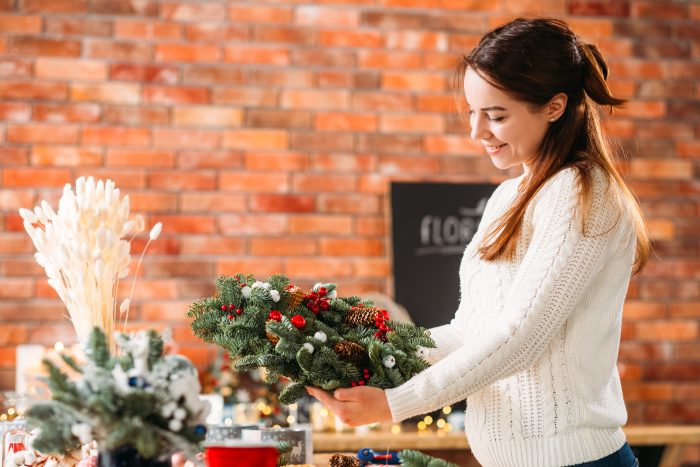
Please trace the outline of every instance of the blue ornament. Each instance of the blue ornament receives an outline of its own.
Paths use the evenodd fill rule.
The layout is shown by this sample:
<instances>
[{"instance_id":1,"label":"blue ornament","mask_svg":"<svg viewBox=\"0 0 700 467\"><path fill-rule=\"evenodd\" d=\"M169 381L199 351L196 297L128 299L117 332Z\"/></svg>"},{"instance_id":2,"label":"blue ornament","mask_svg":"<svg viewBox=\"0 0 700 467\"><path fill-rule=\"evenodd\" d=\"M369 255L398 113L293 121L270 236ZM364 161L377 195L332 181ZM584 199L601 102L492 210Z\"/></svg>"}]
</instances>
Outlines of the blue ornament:
<instances>
[{"instance_id":1,"label":"blue ornament","mask_svg":"<svg viewBox=\"0 0 700 467\"><path fill-rule=\"evenodd\" d=\"M400 465L401 463L397 452L390 452L388 451L381 454L377 454L371 448L363 448L356 453L361 466L365 466L369 464L396 465Z\"/></svg>"},{"instance_id":2,"label":"blue ornament","mask_svg":"<svg viewBox=\"0 0 700 467\"><path fill-rule=\"evenodd\" d=\"M139 385L139 380L140 378L136 376L131 376L130 378L129 376L128 382L129 386L134 387L138 387Z\"/></svg>"},{"instance_id":3,"label":"blue ornament","mask_svg":"<svg viewBox=\"0 0 700 467\"><path fill-rule=\"evenodd\" d=\"M200 425L195 426L194 431L195 434L201 436L202 436L206 435L207 431L207 430L206 426L200 424Z\"/></svg>"}]
</instances>

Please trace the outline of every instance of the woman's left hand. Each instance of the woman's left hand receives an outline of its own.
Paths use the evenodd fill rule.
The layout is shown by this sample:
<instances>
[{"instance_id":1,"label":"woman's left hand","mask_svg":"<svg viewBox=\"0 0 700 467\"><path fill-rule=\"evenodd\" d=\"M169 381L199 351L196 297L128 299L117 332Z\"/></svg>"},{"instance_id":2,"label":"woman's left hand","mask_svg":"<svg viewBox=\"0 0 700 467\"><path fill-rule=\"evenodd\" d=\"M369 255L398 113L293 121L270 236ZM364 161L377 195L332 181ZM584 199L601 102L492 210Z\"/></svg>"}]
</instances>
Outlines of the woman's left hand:
<instances>
[{"instance_id":1,"label":"woman's left hand","mask_svg":"<svg viewBox=\"0 0 700 467\"><path fill-rule=\"evenodd\" d=\"M378 388L365 386L360 386L352 388L338 388L332 394L319 388L307 387L308 392L322 403L334 414L339 417L342 422L351 426L358 426L378 422L392 420L392 414L384 390Z\"/></svg>"}]
</instances>

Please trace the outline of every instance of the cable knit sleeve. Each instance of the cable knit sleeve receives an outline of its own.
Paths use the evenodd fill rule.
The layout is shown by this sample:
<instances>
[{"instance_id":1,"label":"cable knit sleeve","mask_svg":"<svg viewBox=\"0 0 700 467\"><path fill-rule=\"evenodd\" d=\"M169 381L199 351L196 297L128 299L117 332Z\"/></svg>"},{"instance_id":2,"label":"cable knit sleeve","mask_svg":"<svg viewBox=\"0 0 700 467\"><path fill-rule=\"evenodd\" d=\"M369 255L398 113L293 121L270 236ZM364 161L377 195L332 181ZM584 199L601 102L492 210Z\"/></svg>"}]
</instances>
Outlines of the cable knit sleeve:
<instances>
[{"instance_id":1,"label":"cable knit sleeve","mask_svg":"<svg viewBox=\"0 0 700 467\"><path fill-rule=\"evenodd\" d=\"M573 168L561 172L546 183L533 202L532 222L533 226L532 237L512 283L507 287L502 313L485 323L488 335L480 339L478 347L471 342L456 349L449 355L397 388L385 390L394 420L398 421L464 400L471 394L495 382L525 369L534 363L569 316L583 292L605 262L605 257L614 250L620 227L618 212L607 193L603 174L593 170L592 200L586 226L586 235L582 234L578 201L578 186Z\"/></svg>"}]
</instances>

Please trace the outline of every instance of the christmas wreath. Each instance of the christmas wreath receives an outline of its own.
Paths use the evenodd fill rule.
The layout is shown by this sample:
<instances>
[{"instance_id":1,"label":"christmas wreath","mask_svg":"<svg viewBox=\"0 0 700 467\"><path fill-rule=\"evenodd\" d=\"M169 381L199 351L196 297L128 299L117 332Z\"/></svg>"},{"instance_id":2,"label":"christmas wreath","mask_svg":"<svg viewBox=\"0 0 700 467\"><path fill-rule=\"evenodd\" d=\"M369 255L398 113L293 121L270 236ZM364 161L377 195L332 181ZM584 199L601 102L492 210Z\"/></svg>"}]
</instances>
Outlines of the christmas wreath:
<instances>
[{"instance_id":1,"label":"christmas wreath","mask_svg":"<svg viewBox=\"0 0 700 467\"><path fill-rule=\"evenodd\" d=\"M329 390L360 385L366 385L385 389L398 386L429 365L421 356L422 349L435 346L427 330L409 323L391 321L389 313L356 296L344 298L337 296L335 283L318 283L308 292L290 283L288 278L282 275L274 275L264 282L256 280L253 276L239 274L235 276L222 276L216 281L217 292L214 296L198 300L189 307L188 316L193 318L192 327L194 334L205 341L221 346L235 359L238 371L261 367L267 369L267 382L274 382L283 376L292 381L280 393L280 401L285 404L292 403L304 395L306 386L314 386Z\"/></svg>"}]
</instances>

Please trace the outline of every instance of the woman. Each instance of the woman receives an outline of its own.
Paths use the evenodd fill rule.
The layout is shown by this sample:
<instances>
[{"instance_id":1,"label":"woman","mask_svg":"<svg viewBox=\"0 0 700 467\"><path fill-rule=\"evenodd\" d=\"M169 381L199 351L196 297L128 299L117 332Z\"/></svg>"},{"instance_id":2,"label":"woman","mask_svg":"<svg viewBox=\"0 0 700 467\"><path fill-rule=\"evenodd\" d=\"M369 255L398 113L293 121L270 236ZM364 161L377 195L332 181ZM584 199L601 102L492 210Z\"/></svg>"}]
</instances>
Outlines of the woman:
<instances>
[{"instance_id":1,"label":"woman","mask_svg":"<svg viewBox=\"0 0 700 467\"><path fill-rule=\"evenodd\" d=\"M336 390L332 395L311 387L309 391L347 423L356 425L385 420L399 421L467 399L466 430L474 456L485 466L504 467L589 465L630 467L637 464L621 429L627 417L616 367L623 304L631 273L641 271L649 254L649 242L639 205L615 168L597 116L598 106L616 106L625 102L612 96L606 83L607 67L596 46L583 43L564 22L552 19L518 19L485 35L469 56L465 57L459 72L469 110L471 137L481 142L497 168L505 169L522 164L524 174L501 184L490 199L478 231L465 250L460 269L461 301L452 323L430 330L438 347L427 352L432 366L397 388L385 390L366 387Z\"/></svg>"}]
</instances>

